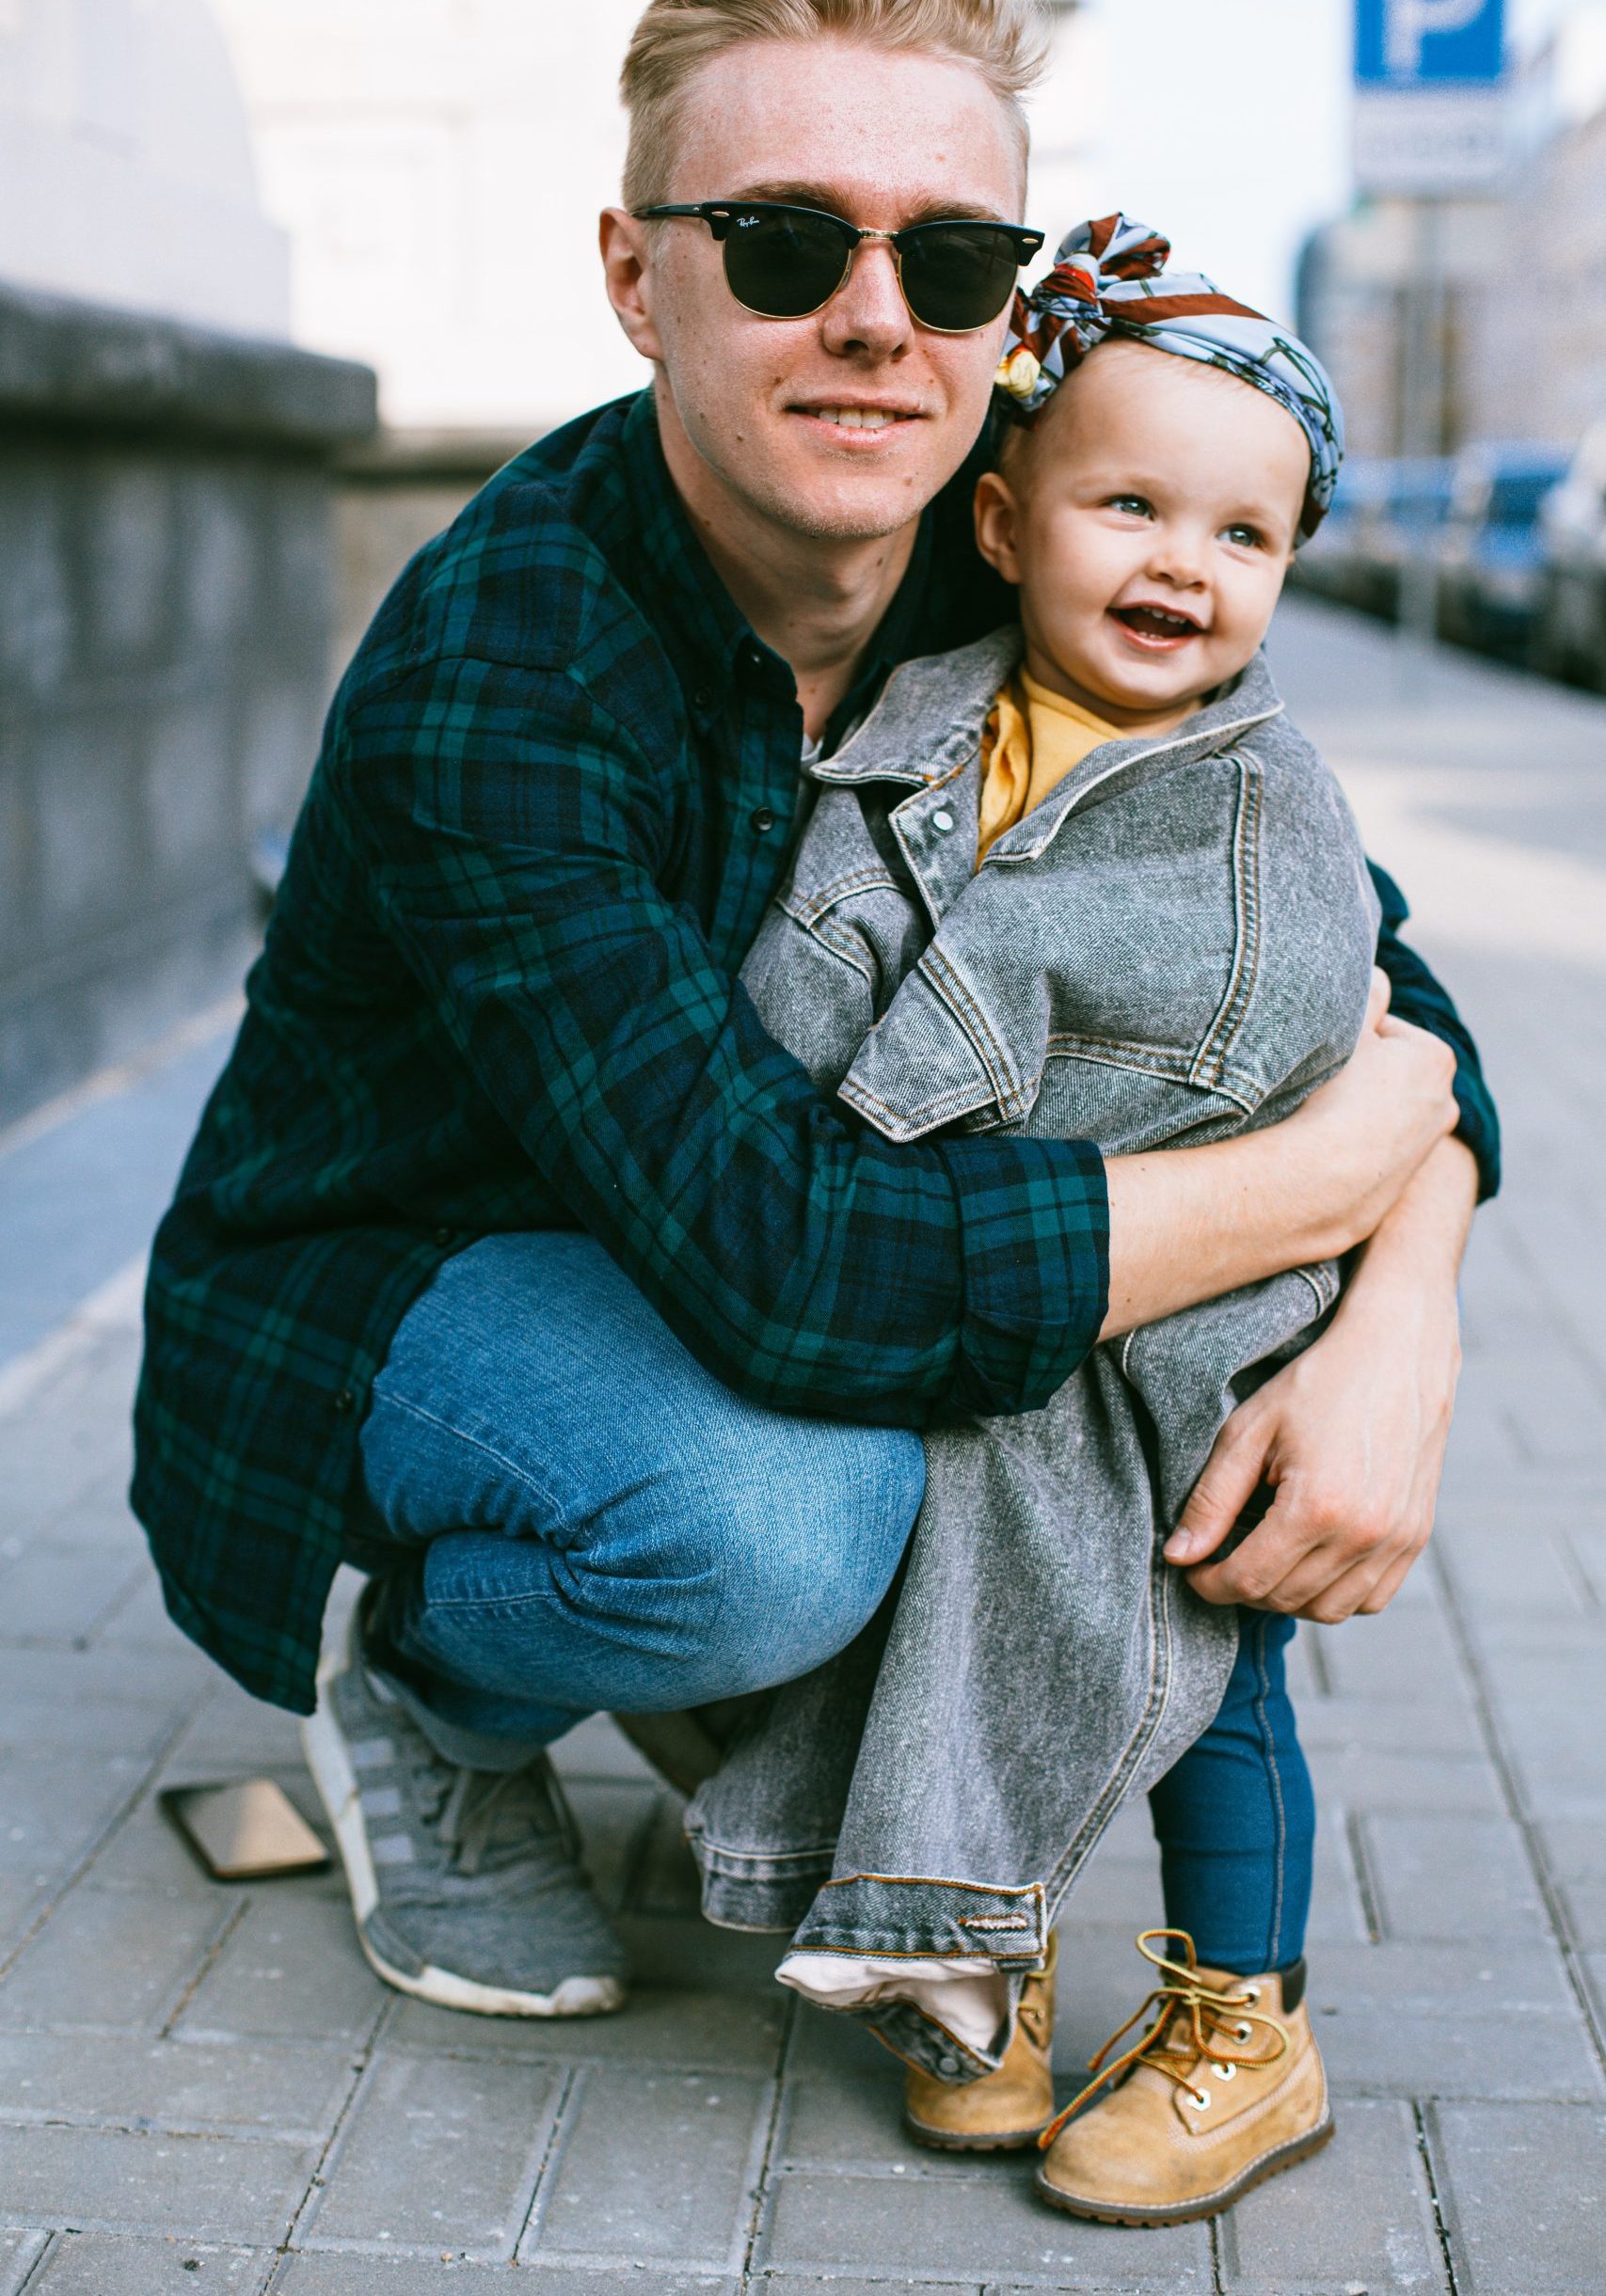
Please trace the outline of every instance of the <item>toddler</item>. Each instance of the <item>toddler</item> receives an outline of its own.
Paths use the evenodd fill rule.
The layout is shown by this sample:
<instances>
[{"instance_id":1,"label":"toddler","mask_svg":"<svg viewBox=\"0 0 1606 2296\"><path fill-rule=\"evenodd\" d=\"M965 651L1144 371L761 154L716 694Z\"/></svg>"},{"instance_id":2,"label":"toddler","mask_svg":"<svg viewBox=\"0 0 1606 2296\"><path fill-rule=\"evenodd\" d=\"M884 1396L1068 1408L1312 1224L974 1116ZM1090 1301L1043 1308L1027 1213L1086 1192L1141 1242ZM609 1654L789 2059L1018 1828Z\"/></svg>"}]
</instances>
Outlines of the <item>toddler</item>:
<instances>
[{"instance_id":1,"label":"toddler","mask_svg":"<svg viewBox=\"0 0 1606 2296\"><path fill-rule=\"evenodd\" d=\"M1260 650L1295 550L1330 503L1342 454L1341 418L1324 372L1305 348L1201 279L1163 276L1168 243L1118 215L1072 232L1047 279L1017 307L999 373L1002 447L976 501L980 550L1021 594L1020 628L898 671L868 718L835 755L808 765L820 791L791 872L742 973L766 1024L855 1116L896 1139L1004 1127L1136 1151L1277 1120L1347 1060L1366 1019L1379 907L1337 784L1284 717ZM1335 1268L1298 1269L1101 1347L1044 1412L930 1433L926 1500L892 1614L831 1666L786 1688L688 1814L716 1917L739 1920L758 1875L803 1874L821 1840L831 1860L780 1973L811 1999L864 2019L909 2062L907 2118L923 2141L959 2150L1043 2143L1042 2196L1080 2215L1158 2224L1211 2213L1326 2141L1333 2123L1302 1996L1314 1807L1283 1679L1290 1619L1209 1608L1164 1560L1164 1541L1233 1404L1308 1340L1338 1293ZM1167 1928L1139 1941L1163 1972L1152 2025L1104 2077L1120 2082L1068 2125L1051 2119L1052 1917L1124 1794L1144 1785L1161 1845Z\"/></svg>"}]
</instances>

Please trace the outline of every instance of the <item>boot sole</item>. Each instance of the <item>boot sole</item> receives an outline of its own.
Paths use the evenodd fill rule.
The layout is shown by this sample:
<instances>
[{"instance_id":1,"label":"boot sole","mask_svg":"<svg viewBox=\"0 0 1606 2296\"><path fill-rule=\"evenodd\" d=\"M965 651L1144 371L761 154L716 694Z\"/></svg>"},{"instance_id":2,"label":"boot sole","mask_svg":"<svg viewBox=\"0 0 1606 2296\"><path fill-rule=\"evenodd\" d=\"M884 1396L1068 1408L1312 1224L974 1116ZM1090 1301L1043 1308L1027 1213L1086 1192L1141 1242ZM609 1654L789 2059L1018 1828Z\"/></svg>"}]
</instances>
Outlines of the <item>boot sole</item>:
<instances>
[{"instance_id":1,"label":"boot sole","mask_svg":"<svg viewBox=\"0 0 1606 2296\"><path fill-rule=\"evenodd\" d=\"M1332 2114L1313 2130L1292 2140L1256 2161L1231 2184L1197 2200L1164 2209L1123 2209L1069 2194L1048 2181L1041 2168L1034 2180L1040 2197L1057 2209L1083 2219L1137 2228L1158 2227L1195 2221L1220 2213L1260 2184L1323 2149L1335 2131Z\"/></svg>"},{"instance_id":2,"label":"boot sole","mask_svg":"<svg viewBox=\"0 0 1606 2296\"><path fill-rule=\"evenodd\" d=\"M905 2115L904 2128L913 2138L926 2147L944 2151L981 2153L1024 2150L1036 2143L1047 2122L1024 2130L984 2135L963 2135L931 2129Z\"/></svg>"},{"instance_id":3,"label":"boot sole","mask_svg":"<svg viewBox=\"0 0 1606 2296\"><path fill-rule=\"evenodd\" d=\"M338 1652L319 1667L317 1709L300 1724L304 1757L335 1835L352 1905L359 1946L375 1973L395 1989L440 2006L474 2014L535 2018L559 2018L604 2014L624 2005L625 1988L617 1978L577 1975L564 1979L549 1995L489 1986L429 1964L411 1973L400 1971L385 1959L370 1942L366 1923L378 1903L378 1889L356 1779L347 1754L345 1739L327 1704L326 1687L344 1661Z\"/></svg>"}]
</instances>

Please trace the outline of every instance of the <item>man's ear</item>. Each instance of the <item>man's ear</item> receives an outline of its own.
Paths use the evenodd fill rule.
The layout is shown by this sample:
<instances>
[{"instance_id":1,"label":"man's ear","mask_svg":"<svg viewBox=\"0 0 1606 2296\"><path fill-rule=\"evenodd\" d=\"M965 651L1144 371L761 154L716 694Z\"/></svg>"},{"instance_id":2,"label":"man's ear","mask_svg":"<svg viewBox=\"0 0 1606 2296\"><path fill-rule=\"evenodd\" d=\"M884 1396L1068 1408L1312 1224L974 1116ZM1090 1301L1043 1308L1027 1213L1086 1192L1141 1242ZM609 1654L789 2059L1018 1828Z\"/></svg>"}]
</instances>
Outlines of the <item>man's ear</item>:
<instances>
[{"instance_id":1,"label":"man's ear","mask_svg":"<svg viewBox=\"0 0 1606 2296\"><path fill-rule=\"evenodd\" d=\"M978 479L974 506L976 539L980 554L1007 582L1018 585L1022 580L1017 546L1018 504L1006 480L997 471L987 471Z\"/></svg>"},{"instance_id":2,"label":"man's ear","mask_svg":"<svg viewBox=\"0 0 1606 2296\"><path fill-rule=\"evenodd\" d=\"M661 363L663 353L652 315L653 281L648 258L647 225L620 207L604 208L599 218L599 245L608 295L619 323L635 349L647 360Z\"/></svg>"}]
</instances>

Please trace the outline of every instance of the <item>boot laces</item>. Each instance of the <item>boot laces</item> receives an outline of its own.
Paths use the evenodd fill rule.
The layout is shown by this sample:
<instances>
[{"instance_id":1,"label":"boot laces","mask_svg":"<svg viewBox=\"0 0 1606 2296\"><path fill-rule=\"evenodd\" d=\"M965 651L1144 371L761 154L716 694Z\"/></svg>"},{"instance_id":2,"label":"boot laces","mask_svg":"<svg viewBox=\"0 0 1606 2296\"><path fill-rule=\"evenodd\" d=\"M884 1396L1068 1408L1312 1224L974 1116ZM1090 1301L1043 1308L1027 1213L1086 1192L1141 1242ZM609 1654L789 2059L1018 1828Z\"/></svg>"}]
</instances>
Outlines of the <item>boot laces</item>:
<instances>
[{"instance_id":1,"label":"boot laces","mask_svg":"<svg viewBox=\"0 0 1606 2296\"><path fill-rule=\"evenodd\" d=\"M1258 1987L1241 1985L1229 1991L1207 1984L1200 1971L1194 1941L1186 1932L1163 1928L1143 1932L1137 1940L1138 1952L1161 1971L1165 1982L1153 1988L1133 2015L1115 2032L1089 2062L1088 2070L1095 2076L1042 2133L1038 2145L1045 2150L1086 2100L1141 2064L1151 2066L1202 2106L1209 2098L1196 2085L1195 2068L1205 2056L1219 2067L1265 2066L1277 2062L1291 2047L1287 2030L1278 2019L1256 2009ZM1153 2022L1132 2047L1112 2060L1110 2052L1153 2010ZM1270 2034L1274 2045L1267 2051L1246 2050L1257 2026ZM1186 1958L1174 1960L1154 1948L1158 1942L1179 1940Z\"/></svg>"}]
</instances>

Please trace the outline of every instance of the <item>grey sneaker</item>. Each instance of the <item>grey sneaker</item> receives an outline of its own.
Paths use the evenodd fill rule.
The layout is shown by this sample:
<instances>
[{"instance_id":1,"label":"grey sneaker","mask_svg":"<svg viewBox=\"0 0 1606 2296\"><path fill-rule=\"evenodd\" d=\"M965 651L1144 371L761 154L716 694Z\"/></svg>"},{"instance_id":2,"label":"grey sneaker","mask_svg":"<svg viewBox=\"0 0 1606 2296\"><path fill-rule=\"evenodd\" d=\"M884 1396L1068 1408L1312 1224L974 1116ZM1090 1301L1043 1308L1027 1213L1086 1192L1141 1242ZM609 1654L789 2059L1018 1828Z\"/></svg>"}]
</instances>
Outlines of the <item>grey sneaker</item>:
<instances>
[{"instance_id":1,"label":"grey sneaker","mask_svg":"<svg viewBox=\"0 0 1606 2296\"><path fill-rule=\"evenodd\" d=\"M447 2007L506 2017L580 2016L613 2010L625 2000L626 1955L596 1902L580 1861L579 1832L547 1755L509 1773L461 1768L439 1756L400 1700L361 1662L355 1617L348 1646L326 1656L319 1671L317 1710L301 1725L305 1756L334 1829L346 1875L362 1950L377 1973L394 1987Z\"/></svg>"}]
</instances>

